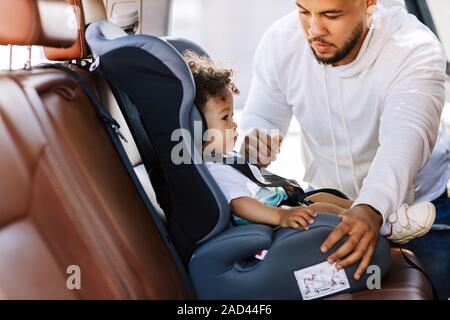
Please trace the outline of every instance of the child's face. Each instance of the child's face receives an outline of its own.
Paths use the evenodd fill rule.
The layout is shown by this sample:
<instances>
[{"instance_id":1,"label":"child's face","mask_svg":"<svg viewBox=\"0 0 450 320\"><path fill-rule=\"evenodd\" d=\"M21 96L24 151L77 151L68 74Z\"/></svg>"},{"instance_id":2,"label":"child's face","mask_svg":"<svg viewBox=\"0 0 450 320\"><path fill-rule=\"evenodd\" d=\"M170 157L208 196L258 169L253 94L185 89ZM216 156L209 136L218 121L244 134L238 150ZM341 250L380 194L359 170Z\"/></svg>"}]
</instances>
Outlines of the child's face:
<instances>
[{"instance_id":1,"label":"child's face","mask_svg":"<svg viewBox=\"0 0 450 320\"><path fill-rule=\"evenodd\" d=\"M233 95L228 89L224 89L219 95L210 97L205 104L203 111L207 123L208 129L206 138L206 142L202 145L210 152L214 151L217 154L226 154L233 150L235 144L237 139L237 125L233 119Z\"/></svg>"}]
</instances>

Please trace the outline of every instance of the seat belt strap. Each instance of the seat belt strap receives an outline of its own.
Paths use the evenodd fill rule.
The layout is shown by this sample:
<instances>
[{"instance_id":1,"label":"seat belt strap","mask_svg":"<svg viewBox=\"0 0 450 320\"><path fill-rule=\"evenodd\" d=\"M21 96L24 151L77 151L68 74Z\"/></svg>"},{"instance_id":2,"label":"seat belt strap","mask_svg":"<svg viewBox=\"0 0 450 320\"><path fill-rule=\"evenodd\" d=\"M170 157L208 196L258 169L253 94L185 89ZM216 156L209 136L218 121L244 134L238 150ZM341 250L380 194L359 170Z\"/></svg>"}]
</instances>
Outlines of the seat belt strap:
<instances>
[{"instance_id":1,"label":"seat belt strap","mask_svg":"<svg viewBox=\"0 0 450 320\"><path fill-rule=\"evenodd\" d=\"M262 169L261 171L263 178L268 182L263 182L256 178L247 162L243 162L237 155L236 157L232 157L222 158L222 162L227 165L229 165L241 173L257 185L261 187L283 187L288 195L290 199L299 204L305 203L305 193L303 189L297 184L292 181L279 176L272 173L265 169ZM232 158L232 161L229 159Z\"/></svg>"},{"instance_id":2,"label":"seat belt strap","mask_svg":"<svg viewBox=\"0 0 450 320\"><path fill-rule=\"evenodd\" d=\"M394 246L400 249L400 251L404 259L413 269L417 270L423 274L428 281L432 289L433 299L434 300L439 300L439 297L436 289L432 281L428 275L423 268L420 267L405 254L402 247L400 245L396 244Z\"/></svg>"}]
</instances>

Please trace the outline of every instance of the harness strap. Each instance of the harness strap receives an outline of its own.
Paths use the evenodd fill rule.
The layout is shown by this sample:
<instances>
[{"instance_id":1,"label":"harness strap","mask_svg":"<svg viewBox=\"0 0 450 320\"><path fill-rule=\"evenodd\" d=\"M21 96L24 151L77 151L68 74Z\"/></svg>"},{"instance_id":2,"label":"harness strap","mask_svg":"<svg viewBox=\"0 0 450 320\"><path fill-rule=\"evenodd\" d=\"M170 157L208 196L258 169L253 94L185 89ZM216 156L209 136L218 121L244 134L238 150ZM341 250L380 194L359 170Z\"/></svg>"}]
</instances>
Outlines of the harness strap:
<instances>
[{"instance_id":1,"label":"harness strap","mask_svg":"<svg viewBox=\"0 0 450 320\"><path fill-rule=\"evenodd\" d=\"M404 259L413 269L417 270L423 274L428 281L432 289L433 299L434 300L439 300L439 297L436 289L432 281L426 272L406 255L403 250L403 249L400 245L396 244L393 245L398 248L399 248L402 255Z\"/></svg>"},{"instance_id":2,"label":"harness strap","mask_svg":"<svg viewBox=\"0 0 450 320\"><path fill-rule=\"evenodd\" d=\"M227 165L229 165L241 173L257 185L261 187L283 187L285 190L289 198L292 202L288 205L298 205L306 203L305 198L305 192L297 183L292 180L286 179L280 176L274 174L265 169L262 169L261 172L265 182L259 180L253 173L248 163L238 156L232 157L214 157L215 161L218 160Z\"/></svg>"}]
</instances>

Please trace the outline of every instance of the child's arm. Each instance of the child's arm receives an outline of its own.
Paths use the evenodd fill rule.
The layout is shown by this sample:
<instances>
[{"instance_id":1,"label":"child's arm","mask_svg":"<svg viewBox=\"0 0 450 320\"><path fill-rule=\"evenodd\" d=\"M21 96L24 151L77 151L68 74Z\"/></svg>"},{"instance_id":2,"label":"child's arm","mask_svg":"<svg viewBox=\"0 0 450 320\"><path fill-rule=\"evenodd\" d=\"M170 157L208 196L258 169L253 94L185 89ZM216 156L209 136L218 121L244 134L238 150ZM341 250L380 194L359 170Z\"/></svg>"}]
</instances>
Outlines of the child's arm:
<instances>
[{"instance_id":1,"label":"child's arm","mask_svg":"<svg viewBox=\"0 0 450 320\"><path fill-rule=\"evenodd\" d=\"M291 227L297 229L301 227L308 229L310 224L314 222L313 218L316 217L315 208L303 207L299 207L285 208L268 206L253 198L247 197L240 197L231 201L231 207L235 214L244 219L257 223L286 227Z\"/></svg>"}]
</instances>

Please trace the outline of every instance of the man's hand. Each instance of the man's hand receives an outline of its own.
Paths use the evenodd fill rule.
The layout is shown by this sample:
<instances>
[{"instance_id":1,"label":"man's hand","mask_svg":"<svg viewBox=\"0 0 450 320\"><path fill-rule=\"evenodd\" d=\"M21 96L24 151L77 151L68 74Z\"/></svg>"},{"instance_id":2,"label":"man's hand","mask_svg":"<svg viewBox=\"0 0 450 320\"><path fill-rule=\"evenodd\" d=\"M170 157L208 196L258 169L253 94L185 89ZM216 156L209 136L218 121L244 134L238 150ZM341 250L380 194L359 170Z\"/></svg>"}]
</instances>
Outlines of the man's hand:
<instances>
[{"instance_id":1,"label":"man's hand","mask_svg":"<svg viewBox=\"0 0 450 320\"><path fill-rule=\"evenodd\" d=\"M244 142L241 147L240 153L244 156L247 161L260 167L265 167L269 166L271 162L275 160L277 155L280 151L280 146L282 142L283 138L280 134L272 137L262 130L253 130L250 134L246 136Z\"/></svg>"},{"instance_id":2,"label":"man's hand","mask_svg":"<svg viewBox=\"0 0 450 320\"><path fill-rule=\"evenodd\" d=\"M337 261L336 267L339 269L349 266L362 259L354 275L355 280L359 280L362 274L367 268L373 256L383 219L381 215L368 205L359 205L347 210L342 213L342 220L324 242L321 247L321 251L325 253L347 234L349 236L347 241L335 252L328 258L328 263L333 263Z\"/></svg>"}]
</instances>

